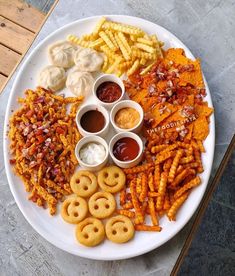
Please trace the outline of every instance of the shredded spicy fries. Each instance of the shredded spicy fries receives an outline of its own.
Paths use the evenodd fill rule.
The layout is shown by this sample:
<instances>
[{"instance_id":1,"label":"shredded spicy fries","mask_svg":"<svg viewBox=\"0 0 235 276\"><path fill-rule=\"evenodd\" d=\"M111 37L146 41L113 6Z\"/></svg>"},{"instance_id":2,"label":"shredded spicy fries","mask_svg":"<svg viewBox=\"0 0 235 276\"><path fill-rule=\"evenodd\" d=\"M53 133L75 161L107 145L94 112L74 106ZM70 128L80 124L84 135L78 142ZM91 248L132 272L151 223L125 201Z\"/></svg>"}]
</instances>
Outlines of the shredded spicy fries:
<instances>
[{"instance_id":1,"label":"shredded spicy fries","mask_svg":"<svg viewBox=\"0 0 235 276\"><path fill-rule=\"evenodd\" d=\"M146 140L146 146L142 163L138 166L130 169L124 169L128 180L126 189L121 192L122 196L120 202L121 208L119 212L125 213L124 209L131 211L131 216L134 220L135 228L138 231L161 231L159 224L159 218L166 214L169 220L176 220L176 215L178 210L188 197L190 191L201 183L201 179L197 174L203 172L203 167L201 159L201 154L206 151L203 146L203 141L207 136L209 132L209 117L213 111L203 100L205 93L204 84L199 61L192 61L185 56L183 49L170 49L164 53L164 57L156 62L156 63L148 73L143 75L141 70L134 74L125 82L126 90L131 99L138 102L143 108L145 112L145 118L144 133ZM152 225L146 225L146 214L151 216ZM127 196L130 189L130 197Z\"/></svg>"},{"instance_id":2,"label":"shredded spicy fries","mask_svg":"<svg viewBox=\"0 0 235 276\"><path fill-rule=\"evenodd\" d=\"M78 107L82 100L82 97L63 98L41 88L38 88L34 91L28 89L25 93L25 97L18 100L22 107L15 112L10 120L10 125L9 136L11 141L10 148L13 158L9 161L14 167L15 173L20 176L24 183L26 191L31 193L29 199L43 207L49 207L51 215L55 214L57 202L67 195L71 193L69 182L77 164L77 160L74 154L74 148L80 137L77 127L74 120ZM72 103L69 114L67 112L67 105Z\"/></svg>"}]
</instances>

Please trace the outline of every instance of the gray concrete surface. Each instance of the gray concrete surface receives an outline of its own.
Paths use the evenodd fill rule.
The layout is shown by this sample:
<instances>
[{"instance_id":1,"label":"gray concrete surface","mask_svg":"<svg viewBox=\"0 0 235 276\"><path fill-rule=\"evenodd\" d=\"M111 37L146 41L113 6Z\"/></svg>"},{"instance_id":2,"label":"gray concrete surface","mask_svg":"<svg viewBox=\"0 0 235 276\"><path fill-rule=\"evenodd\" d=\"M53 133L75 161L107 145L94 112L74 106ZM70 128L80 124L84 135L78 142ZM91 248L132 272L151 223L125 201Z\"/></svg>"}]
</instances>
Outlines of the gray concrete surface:
<instances>
[{"instance_id":1,"label":"gray concrete surface","mask_svg":"<svg viewBox=\"0 0 235 276\"><path fill-rule=\"evenodd\" d=\"M194 55L202 58L202 67L210 88L215 108L216 122L216 145L215 160L212 175L213 175L225 151L235 129L235 111L234 107L235 97L235 13L235 1L229 0L224 1L214 0L167 0L144 0L119 0L115 1L105 0L94 1L90 0L61 0L44 26L29 52L44 38L53 31L74 20L92 15L107 14L126 14L141 17L159 24L168 29L181 39L192 51ZM20 212L13 198L9 189L4 169L2 148L3 124L7 100L17 71L5 89L0 101L0 139L1 144L0 151L0 255L0 275L77 275L165 275L169 275L175 263L189 229L189 224L175 237L163 246L145 255L128 260L108 262L93 261L73 256L54 247L37 234L31 227Z\"/></svg>"}]
</instances>

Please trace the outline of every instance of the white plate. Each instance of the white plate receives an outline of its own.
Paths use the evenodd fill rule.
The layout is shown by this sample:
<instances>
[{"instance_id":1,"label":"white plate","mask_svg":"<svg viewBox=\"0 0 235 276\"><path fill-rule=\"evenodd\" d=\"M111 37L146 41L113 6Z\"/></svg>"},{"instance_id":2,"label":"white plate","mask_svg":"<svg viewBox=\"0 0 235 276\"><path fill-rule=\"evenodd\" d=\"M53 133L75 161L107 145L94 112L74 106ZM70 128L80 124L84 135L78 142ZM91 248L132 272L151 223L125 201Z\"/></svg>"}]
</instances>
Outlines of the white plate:
<instances>
[{"instance_id":1,"label":"white plate","mask_svg":"<svg viewBox=\"0 0 235 276\"><path fill-rule=\"evenodd\" d=\"M46 55L47 46L56 41L65 39L68 34L73 34L80 35L91 32L99 18L100 17L96 16L74 22L63 27L51 34L38 45L27 58L20 70L13 86L9 100L5 119L4 132L4 155L6 171L11 191L22 213L36 231L47 240L59 248L78 256L100 260L113 260L129 258L145 253L158 247L166 242L178 233L190 219L197 208L202 198L206 188L210 174L213 160L215 131L214 130L214 116L210 116L210 133L205 142L206 153L202 157L205 170L201 176L202 180L202 184L193 190L189 197L177 215L177 221L173 222L169 222L165 217L160 220L160 224L163 228L160 233L142 232L136 232L135 238L129 242L121 245L115 244L107 240L99 246L93 248L89 248L79 245L74 238L74 225L70 225L64 222L59 215L52 217L48 214L48 211L38 207L30 201L27 200L28 194L25 192L23 183L19 178L13 174L12 168L9 162L10 157L9 150L9 140L6 138L7 128L11 111L19 107L17 103L17 96L23 96L24 91L29 88L35 89L36 83L36 77L40 70L49 63ZM153 23L136 17L116 15L106 16L113 20L134 25L141 28L150 34L156 33L161 41L164 41L166 49L170 47L178 47L184 49L187 57L194 59L193 55L183 43L167 30ZM212 108L212 103L209 89L205 81L207 95L206 99Z\"/></svg>"}]
</instances>

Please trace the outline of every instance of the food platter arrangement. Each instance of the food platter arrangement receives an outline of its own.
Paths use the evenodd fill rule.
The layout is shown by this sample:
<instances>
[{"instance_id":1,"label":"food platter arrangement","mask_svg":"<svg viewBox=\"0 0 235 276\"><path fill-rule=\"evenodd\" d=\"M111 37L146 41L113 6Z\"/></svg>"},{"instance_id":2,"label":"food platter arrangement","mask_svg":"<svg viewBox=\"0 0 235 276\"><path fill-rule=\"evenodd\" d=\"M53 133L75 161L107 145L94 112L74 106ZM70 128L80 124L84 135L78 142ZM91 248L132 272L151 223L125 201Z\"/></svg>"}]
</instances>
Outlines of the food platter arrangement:
<instances>
[{"instance_id":1,"label":"food platter arrangement","mask_svg":"<svg viewBox=\"0 0 235 276\"><path fill-rule=\"evenodd\" d=\"M32 226L45 238L60 248L77 255L90 258L111 260L132 257L142 254L159 246L171 238L187 223L199 204L205 190L210 173L214 149L214 124L213 109L208 87L202 73L199 59L195 59L189 51L177 38L161 27L142 19L125 16L103 16L80 20L64 27L51 35L34 50L22 68L13 88L13 92L9 101L5 125L4 155L7 174L12 192L20 209Z\"/></svg>"}]
</instances>

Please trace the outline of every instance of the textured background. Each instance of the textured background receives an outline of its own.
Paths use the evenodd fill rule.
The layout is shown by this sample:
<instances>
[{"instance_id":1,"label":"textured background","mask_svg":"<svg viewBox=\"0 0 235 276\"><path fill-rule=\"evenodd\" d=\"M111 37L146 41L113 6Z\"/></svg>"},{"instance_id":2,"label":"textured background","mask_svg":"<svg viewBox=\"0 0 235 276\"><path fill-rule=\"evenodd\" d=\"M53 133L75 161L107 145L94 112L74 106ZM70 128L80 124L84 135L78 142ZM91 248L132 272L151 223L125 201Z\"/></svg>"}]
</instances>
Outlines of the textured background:
<instances>
[{"instance_id":1,"label":"textured background","mask_svg":"<svg viewBox=\"0 0 235 276\"><path fill-rule=\"evenodd\" d=\"M218 166L231 138L235 128L235 111L234 107L235 99L235 47L235 1L203 0L170 0L166 1L146 0L112 0L61 0L44 26L29 52L44 38L53 31L66 24L77 19L100 14L126 14L141 17L163 26L173 33L189 47L195 56L201 57L202 67L210 88L215 109L216 121L216 148L212 176ZM0 275L132 275L168 275L173 267L182 247L184 241L190 227L190 223L175 237L163 246L145 255L128 260L109 262L92 261L73 256L58 249L47 242L34 231L21 214L13 198L9 189L4 169L2 148L3 126L4 117L7 100L17 71L5 89L0 102L0 143L0 232ZM223 211L220 215L231 213L231 220L234 215L234 208L229 202L228 192L230 188L231 179L229 177L223 181L223 187L228 187L228 190L224 189L220 190L219 195L216 199L216 207L210 206L211 216L217 216L218 208ZM53 1L27 0L32 4L46 12ZM211 259L210 254L204 256L205 261ZM209 275L205 269L201 275ZM229 237L230 233L225 231L224 235ZM201 269L200 261L196 268ZM226 248L226 243L219 245ZM217 270L213 275L219 275ZM208 227L216 227L215 224ZM229 255L231 251L226 251Z\"/></svg>"}]
</instances>

